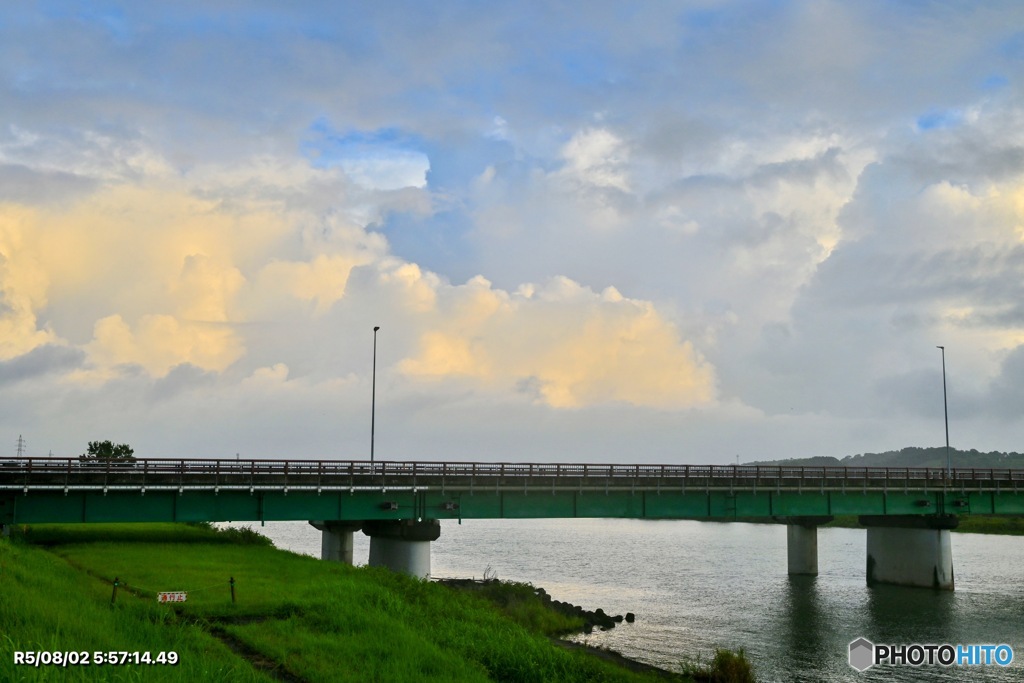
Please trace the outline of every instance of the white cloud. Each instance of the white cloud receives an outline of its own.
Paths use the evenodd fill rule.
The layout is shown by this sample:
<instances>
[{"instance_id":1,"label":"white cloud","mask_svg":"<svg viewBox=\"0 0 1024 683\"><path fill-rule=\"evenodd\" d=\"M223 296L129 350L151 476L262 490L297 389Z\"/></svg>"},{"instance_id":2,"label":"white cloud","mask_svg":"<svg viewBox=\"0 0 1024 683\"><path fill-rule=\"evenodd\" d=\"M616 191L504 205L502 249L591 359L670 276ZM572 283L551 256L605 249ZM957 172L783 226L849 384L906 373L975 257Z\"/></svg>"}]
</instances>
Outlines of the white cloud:
<instances>
[{"instance_id":1,"label":"white cloud","mask_svg":"<svg viewBox=\"0 0 1024 683\"><path fill-rule=\"evenodd\" d=\"M573 136L560 151L566 165L562 172L564 176L582 184L596 187L617 189L627 193L631 191L627 168L629 151L624 142L609 130L602 128L593 128L580 131Z\"/></svg>"}]
</instances>

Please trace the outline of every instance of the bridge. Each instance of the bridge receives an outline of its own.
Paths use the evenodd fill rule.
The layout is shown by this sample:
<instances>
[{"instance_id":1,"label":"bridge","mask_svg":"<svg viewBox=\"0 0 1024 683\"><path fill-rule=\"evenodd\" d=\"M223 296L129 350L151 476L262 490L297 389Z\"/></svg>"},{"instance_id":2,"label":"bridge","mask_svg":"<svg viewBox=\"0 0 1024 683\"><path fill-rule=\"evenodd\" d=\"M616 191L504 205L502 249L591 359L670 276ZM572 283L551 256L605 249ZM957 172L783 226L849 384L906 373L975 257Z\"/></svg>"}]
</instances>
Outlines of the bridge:
<instances>
[{"instance_id":1,"label":"bridge","mask_svg":"<svg viewBox=\"0 0 1024 683\"><path fill-rule=\"evenodd\" d=\"M322 532L322 557L352 563L352 534L360 529L371 538L370 563L422 576L430 572L430 542L439 538L441 519L589 517L667 519L762 520L786 524L790 574L817 574L817 527L838 515L858 515L867 532L867 582L954 588L949 530L956 527L958 514L991 515L1024 514L1024 469L866 468L777 466L639 465L556 463L402 462L278 460L142 459L131 462L103 461L83 462L76 458L0 459L0 525L58 522L253 521L308 520Z\"/></svg>"}]
</instances>

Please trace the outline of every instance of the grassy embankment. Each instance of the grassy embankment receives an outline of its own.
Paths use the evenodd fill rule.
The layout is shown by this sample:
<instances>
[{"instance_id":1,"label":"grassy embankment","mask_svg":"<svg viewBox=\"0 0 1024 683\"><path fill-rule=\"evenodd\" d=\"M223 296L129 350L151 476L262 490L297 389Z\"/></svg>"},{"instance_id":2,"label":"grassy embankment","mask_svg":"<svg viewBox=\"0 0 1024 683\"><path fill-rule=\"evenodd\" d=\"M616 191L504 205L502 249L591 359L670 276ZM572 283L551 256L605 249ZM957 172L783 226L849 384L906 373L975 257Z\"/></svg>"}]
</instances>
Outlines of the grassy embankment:
<instances>
[{"instance_id":1,"label":"grassy embankment","mask_svg":"<svg viewBox=\"0 0 1024 683\"><path fill-rule=\"evenodd\" d=\"M0 542L0 681L206 681L655 681L653 675L631 672L583 652L566 650L551 643L548 635L580 628L580 624L546 609L528 586L511 584L502 589L503 611L484 598L377 569L349 567L274 549L256 534L217 532L199 527L152 525L39 526ZM48 667L14 666L14 651L176 651L178 666L145 665ZM189 590L187 602L171 606L156 603L156 591ZM110 605L114 577L121 582L115 605ZM231 603L229 578L236 579L237 603Z\"/></svg>"}]
</instances>

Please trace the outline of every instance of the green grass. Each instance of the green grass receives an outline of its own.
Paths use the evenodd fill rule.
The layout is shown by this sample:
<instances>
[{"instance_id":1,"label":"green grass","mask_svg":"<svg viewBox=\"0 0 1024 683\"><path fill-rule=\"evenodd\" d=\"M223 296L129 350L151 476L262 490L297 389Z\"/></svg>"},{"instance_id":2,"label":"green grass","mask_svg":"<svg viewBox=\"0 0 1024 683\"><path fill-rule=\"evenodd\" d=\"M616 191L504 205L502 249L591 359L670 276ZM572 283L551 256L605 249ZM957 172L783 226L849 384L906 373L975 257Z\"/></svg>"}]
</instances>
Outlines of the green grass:
<instances>
[{"instance_id":1,"label":"green grass","mask_svg":"<svg viewBox=\"0 0 1024 683\"><path fill-rule=\"evenodd\" d=\"M532 587L522 583L495 587L491 596L472 594L382 570L328 563L257 544L240 545L247 537L227 542L213 529L178 527L184 542L176 543L175 530L161 525L111 525L102 532L81 527L36 526L18 539L0 541L0 633L9 634L0 645L0 680L65 680L63 671L13 666L13 650L176 650L183 663L177 667L121 667L68 669L73 680L179 680L268 680L250 658L306 681L655 681L584 653L556 647L545 634L570 628L564 617L547 615ZM156 591L188 590L188 601L173 606L156 603ZM124 583L113 608L110 604L113 577ZM237 604L231 603L228 579L236 579ZM25 543L25 538L45 540L46 550ZM82 529L94 542L79 542ZM247 653L247 657L235 654L225 643Z\"/></svg>"},{"instance_id":2,"label":"green grass","mask_svg":"<svg viewBox=\"0 0 1024 683\"><path fill-rule=\"evenodd\" d=\"M153 602L121 598L115 606L110 605L111 587L88 575L74 570L58 557L38 549L4 540L0 544L0 646L0 681L135 681L185 681L208 680L257 681L274 680L258 672L202 628L176 619L172 613ZM122 651L177 652L180 660L178 666L80 666L57 670L53 667L33 668L13 665L14 651Z\"/></svg>"},{"instance_id":3,"label":"green grass","mask_svg":"<svg viewBox=\"0 0 1024 683\"><path fill-rule=\"evenodd\" d=\"M538 594L538 590L530 583L491 580L480 582L466 582L460 590L467 590L483 598L500 609L502 613L527 629L551 636L558 636L582 631L585 622L581 617L569 616L552 608Z\"/></svg>"},{"instance_id":4,"label":"green grass","mask_svg":"<svg viewBox=\"0 0 1024 683\"><path fill-rule=\"evenodd\" d=\"M962 515L959 519L959 525L954 531L966 533L998 534L1009 535L1024 535L1024 517L1003 517Z\"/></svg>"},{"instance_id":5,"label":"green grass","mask_svg":"<svg viewBox=\"0 0 1024 683\"><path fill-rule=\"evenodd\" d=\"M684 659L681 664L681 670L686 674L698 680L713 683L755 683L756 679L754 675L753 667L742 649L737 652L726 649L716 649L714 656L709 662L700 657Z\"/></svg>"}]
</instances>

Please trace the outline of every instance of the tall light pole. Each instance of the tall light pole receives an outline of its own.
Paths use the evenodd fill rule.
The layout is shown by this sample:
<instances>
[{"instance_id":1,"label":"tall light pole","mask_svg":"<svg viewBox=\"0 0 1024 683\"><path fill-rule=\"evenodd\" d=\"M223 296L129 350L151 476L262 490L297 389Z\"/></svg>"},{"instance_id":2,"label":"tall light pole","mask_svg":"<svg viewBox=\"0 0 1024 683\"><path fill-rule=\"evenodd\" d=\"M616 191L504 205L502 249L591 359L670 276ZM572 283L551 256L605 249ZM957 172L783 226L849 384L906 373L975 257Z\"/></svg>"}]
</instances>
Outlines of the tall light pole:
<instances>
[{"instance_id":1,"label":"tall light pole","mask_svg":"<svg viewBox=\"0 0 1024 683\"><path fill-rule=\"evenodd\" d=\"M371 471L373 470L374 460L374 443L375 421L375 379L376 357L376 349L377 331L381 328L375 325L373 329L374 334L373 343L373 359L372 382L371 415L371 444L370 457Z\"/></svg>"},{"instance_id":2,"label":"tall light pole","mask_svg":"<svg viewBox=\"0 0 1024 683\"><path fill-rule=\"evenodd\" d=\"M944 408L946 447L947 473L947 480L951 475L950 453L949 442L948 413L948 408L946 388L945 353L944 346L936 346L941 350L942 356L943 390Z\"/></svg>"}]
</instances>

